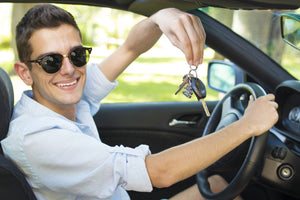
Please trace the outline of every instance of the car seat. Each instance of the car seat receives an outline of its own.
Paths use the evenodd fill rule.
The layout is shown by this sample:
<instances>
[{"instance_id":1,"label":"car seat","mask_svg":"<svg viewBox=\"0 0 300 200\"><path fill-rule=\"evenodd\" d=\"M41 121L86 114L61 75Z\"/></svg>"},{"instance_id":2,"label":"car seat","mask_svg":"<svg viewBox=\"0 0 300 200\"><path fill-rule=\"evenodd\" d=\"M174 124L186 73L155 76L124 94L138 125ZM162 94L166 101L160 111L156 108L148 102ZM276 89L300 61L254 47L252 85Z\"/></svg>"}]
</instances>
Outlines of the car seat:
<instances>
[{"instance_id":1,"label":"car seat","mask_svg":"<svg viewBox=\"0 0 300 200\"><path fill-rule=\"evenodd\" d=\"M24 175L12 161L7 158L3 156L2 148L0 148L1 153L0 154L0 199L15 200L37 200L31 188L26 180ZM0 140L4 139L7 134L10 120L12 115L14 103L14 96L12 84L10 78L6 72L0 67Z\"/></svg>"}]
</instances>

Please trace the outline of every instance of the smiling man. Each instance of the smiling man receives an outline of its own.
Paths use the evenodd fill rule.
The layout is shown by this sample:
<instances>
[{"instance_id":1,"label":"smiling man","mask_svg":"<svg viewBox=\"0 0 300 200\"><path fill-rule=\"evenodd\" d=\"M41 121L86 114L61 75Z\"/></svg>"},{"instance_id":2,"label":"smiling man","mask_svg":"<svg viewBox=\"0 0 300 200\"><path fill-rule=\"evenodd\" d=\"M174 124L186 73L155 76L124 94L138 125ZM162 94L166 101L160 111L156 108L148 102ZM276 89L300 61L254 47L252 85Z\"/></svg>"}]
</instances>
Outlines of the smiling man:
<instances>
[{"instance_id":1,"label":"smiling man","mask_svg":"<svg viewBox=\"0 0 300 200\"><path fill-rule=\"evenodd\" d=\"M20 61L15 63L15 71L26 84L31 86L32 90L24 92L22 97L15 107L7 138L1 141L4 153L16 163L24 172L38 199L101 199L126 200L130 199L126 190L150 192L153 186L158 187L167 187L193 175L211 164L250 137L260 135L269 129L277 120L277 105L274 101L274 95L267 95L255 101L251 100L243 118L237 122L213 134L156 154L151 154L148 145L141 145L135 148L129 148L121 146L111 147L101 142L96 126L93 120L93 116L99 109L101 100L115 88L117 84L115 80L133 60L152 47L163 33L169 38L173 45L182 50L189 64L197 66L202 62L205 39L205 34L200 21L194 16L172 8L161 10L134 26L123 45L110 56L100 64L92 64L86 67L92 49L83 46L80 32L71 14L55 6L46 4L36 6L29 10L18 25L16 38ZM175 198L192 200L202 198L195 186Z\"/></svg>"},{"instance_id":2,"label":"smiling man","mask_svg":"<svg viewBox=\"0 0 300 200\"><path fill-rule=\"evenodd\" d=\"M75 121L75 116L77 104L81 98L85 84L86 78L86 67L80 66L74 68L72 61L72 57L74 57L78 54L88 54L89 49L83 48L79 32L70 25L63 24L58 28L44 29L40 29L34 32L29 40L33 50L31 58L39 58L36 60L25 61L24 63L16 63L15 68L16 74L17 72L27 85L31 85L34 94L33 99L48 108L57 113L67 117L69 119ZM51 59L58 59L62 63L59 65L64 66L59 71L59 73L45 73L44 69L38 65L53 62ZM27 65L31 63L36 63L29 74L24 65ZM52 54L53 58L47 58L51 56Z\"/></svg>"}]
</instances>

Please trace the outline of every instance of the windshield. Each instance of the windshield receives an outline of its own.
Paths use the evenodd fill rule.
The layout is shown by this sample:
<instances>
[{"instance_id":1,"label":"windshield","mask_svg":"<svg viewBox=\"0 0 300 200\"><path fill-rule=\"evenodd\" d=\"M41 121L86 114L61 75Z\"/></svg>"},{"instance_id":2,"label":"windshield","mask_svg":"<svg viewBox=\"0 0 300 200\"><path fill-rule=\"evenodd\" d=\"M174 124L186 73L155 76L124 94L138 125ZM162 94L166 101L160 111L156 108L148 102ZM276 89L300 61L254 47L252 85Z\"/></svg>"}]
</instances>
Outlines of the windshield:
<instances>
[{"instance_id":1,"label":"windshield","mask_svg":"<svg viewBox=\"0 0 300 200\"><path fill-rule=\"evenodd\" d=\"M201 10L205 12L225 25L230 28L235 32L251 42L253 44L271 57L292 75L299 80L300 78L300 51L292 47L284 42L281 37L280 28L280 15L287 12L296 13L300 13L300 9L293 11L257 11L235 10L231 10L219 8L206 8Z\"/></svg>"}]
</instances>

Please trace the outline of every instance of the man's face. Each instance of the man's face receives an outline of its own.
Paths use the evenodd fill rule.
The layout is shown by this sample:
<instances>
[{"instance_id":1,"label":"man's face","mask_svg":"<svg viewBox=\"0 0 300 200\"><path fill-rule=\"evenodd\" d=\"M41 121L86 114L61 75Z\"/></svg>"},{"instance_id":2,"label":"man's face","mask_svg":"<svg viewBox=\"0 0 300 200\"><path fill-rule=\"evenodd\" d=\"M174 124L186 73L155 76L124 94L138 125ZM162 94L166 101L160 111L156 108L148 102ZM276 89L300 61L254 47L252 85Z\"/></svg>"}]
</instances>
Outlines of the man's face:
<instances>
[{"instance_id":1,"label":"man's face","mask_svg":"<svg viewBox=\"0 0 300 200\"><path fill-rule=\"evenodd\" d=\"M32 69L30 73L33 83L32 87L35 100L54 111L59 112L62 108L65 109L76 106L82 95L86 78L86 66L82 67L75 67L66 56L63 60L61 69L57 72L53 74L49 74L44 71L40 65L36 63L32 63ZM72 47L81 46L82 44L78 31L76 29L69 25L64 24L56 28L46 28L36 31L32 36L29 41L32 46L33 52L30 59L34 60L40 57L41 55L51 53L58 53L62 55L67 55Z\"/></svg>"}]
</instances>

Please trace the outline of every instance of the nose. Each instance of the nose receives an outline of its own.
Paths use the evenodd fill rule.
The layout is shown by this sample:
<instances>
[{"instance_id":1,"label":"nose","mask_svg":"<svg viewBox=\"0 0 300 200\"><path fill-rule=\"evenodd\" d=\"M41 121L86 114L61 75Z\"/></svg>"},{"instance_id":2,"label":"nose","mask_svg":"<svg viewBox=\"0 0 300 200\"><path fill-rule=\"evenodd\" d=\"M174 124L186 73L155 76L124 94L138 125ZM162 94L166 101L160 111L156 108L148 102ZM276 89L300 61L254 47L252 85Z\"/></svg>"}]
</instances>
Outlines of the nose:
<instances>
[{"instance_id":1,"label":"nose","mask_svg":"<svg viewBox=\"0 0 300 200\"><path fill-rule=\"evenodd\" d=\"M75 71L75 67L70 61L68 56L66 55L64 55L63 58L62 66L59 72L62 75L72 75Z\"/></svg>"}]
</instances>

